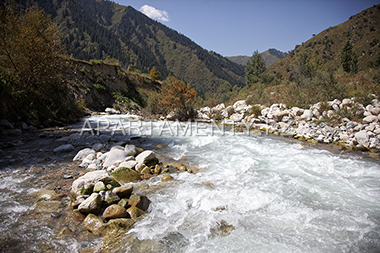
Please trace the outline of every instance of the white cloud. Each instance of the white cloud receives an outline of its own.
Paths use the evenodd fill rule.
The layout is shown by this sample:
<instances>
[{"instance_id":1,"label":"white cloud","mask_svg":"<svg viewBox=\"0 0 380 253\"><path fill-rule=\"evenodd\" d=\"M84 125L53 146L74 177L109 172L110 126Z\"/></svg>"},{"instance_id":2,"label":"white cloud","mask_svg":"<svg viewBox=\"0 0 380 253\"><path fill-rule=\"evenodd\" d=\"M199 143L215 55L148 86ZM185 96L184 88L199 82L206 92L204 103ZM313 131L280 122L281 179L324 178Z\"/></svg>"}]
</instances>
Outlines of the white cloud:
<instances>
[{"instance_id":1,"label":"white cloud","mask_svg":"<svg viewBox=\"0 0 380 253\"><path fill-rule=\"evenodd\" d=\"M159 10L153 7L148 5L144 5L138 10L140 11L149 17L153 19L156 19L165 22L169 21L169 15L167 11L163 10Z\"/></svg>"}]
</instances>

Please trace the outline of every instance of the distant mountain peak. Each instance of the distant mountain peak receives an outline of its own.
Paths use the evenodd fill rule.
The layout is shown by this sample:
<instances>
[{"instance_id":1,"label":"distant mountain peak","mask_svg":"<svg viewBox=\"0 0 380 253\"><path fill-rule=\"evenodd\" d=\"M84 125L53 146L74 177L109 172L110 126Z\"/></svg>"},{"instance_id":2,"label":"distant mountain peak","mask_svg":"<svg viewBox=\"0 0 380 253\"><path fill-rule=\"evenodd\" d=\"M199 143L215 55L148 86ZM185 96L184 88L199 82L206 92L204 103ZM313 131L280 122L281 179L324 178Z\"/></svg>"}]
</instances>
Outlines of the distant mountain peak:
<instances>
[{"instance_id":1,"label":"distant mountain peak","mask_svg":"<svg viewBox=\"0 0 380 253\"><path fill-rule=\"evenodd\" d=\"M265 51L261 53L261 54L263 58L266 63L266 67L268 67L277 61L281 59L286 56L286 53L284 53L276 49L272 48ZM249 60L250 60L251 56L232 56L230 57L226 57L230 60L234 62L242 65L246 65Z\"/></svg>"}]
</instances>

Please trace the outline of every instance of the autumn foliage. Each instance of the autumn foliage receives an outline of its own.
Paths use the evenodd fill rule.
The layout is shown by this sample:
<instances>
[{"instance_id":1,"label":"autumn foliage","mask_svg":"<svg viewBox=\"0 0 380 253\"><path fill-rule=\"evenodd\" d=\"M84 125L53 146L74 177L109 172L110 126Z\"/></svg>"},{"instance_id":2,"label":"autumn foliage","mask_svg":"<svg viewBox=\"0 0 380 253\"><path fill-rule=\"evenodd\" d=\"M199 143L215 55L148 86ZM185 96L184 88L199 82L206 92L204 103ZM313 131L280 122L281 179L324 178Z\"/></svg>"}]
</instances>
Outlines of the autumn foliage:
<instances>
[{"instance_id":1,"label":"autumn foliage","mask_svg":"<svg viewBox=\"0 0 380 253\"><path fill-rule=\"evenodd\" d=\"M196 91L183 82L176 78L172 76L173 77L168 77L163 86L161 90L162 95L158 102L158 106L162 107L166 113L174 111L176 113L176 117L180 120L186 120L190 118L194 118L196 112L194 108L197 99L197 95Z\"/></svg>"},{"instance_id":2,"label":"autumn foliage","mask_svg":"<svg viewBox=\"0 0 380 253\"><path fill-rule=\"evenodd\" d=\"M22 118L31 118L40 119L54 117L61 117L64 115L58 115L63 104L64 86L60 77L60 73L63 68L64 60L62 56L62 47L60 43L60 35L57 27L43 11L37 8L34 8L21 12L12 6L4 4L0 6L0 89L1 105L3 109L0 116L5 118L9 115L15 115Z\"/></svg>"}]
</instances>

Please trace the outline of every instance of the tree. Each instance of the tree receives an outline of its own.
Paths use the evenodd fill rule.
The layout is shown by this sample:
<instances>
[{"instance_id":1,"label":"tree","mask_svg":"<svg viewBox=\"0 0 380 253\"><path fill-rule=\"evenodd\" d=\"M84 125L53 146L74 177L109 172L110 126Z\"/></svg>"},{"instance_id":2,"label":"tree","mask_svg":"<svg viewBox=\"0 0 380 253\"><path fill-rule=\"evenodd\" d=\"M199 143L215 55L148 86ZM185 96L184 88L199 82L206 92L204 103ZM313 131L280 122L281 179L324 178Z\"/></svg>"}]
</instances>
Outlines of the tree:
<instances>
[{"instance_id":1,"label":"tree","mask_svg":"<svg viewBox=\"0 0 380 253\"><path fill-rule=\"evenodd\" d=\"M62 56L62 47L60 43L60 34L57 27L43 11L37 8L32 8L27 10L22 14L11 5L1 4L0 7L0 94L4 111L2 111L4 118L15 113L18 117L41 118L39 119L54 117L62 105L63 94L64 86L60 77L61 71L64 65L64 59Z\"/></svg>"},{"instance_id":2,"label":"tree","mask_svg":"<svg viewBox=\"0 0 380 253\"><path fill-rule=\"evenodd\" d=\"M358 60L356 55L352 52L353 47L350 41L348 39L343 48L341 56L341 63L344 71L348 73L352 72L355 73L357 72L357 64Z\"/></svg>"},{"instance_id":3,"label":"tree","mask_svg":"<svg viewBox=\"0 0 380 253\"><path fill-rule=\"evenodd\" d=\"M150 71L149 77L156 81L159 80L160 80L161 76L160 72L157 70L156 66L153 66L151 70Z\"/></svg>"},{"instance_id":4,"label":"tree","mask_svg":"<svg viewBox=\"0 0 380 253\"><path fill-rule=\"evenodd\" d=\"M162 96L158 102L158 106L162 107L166 113L173 111L177 112L176 113L176 117L181 120L186 120L190 118L194 118L196 116L196 112L194 108L196 103L197 95L196 91L186 84L175 77L171 76L166 79L164 84L161 90Z\"/></svg>"},{"instance_id":5,"label":"tree","mask_svg":"<svg viewBox=\"0 0 380 253\"><path fill-rule=\"evenodd\" d=\"M258 50L255 50L251 58L247 63L245 70L246 74L245 72L246 81L247 85L251 85L260 81L261 75L265 72L266 68L265 62Z\"/></svg>"}]
</instances>

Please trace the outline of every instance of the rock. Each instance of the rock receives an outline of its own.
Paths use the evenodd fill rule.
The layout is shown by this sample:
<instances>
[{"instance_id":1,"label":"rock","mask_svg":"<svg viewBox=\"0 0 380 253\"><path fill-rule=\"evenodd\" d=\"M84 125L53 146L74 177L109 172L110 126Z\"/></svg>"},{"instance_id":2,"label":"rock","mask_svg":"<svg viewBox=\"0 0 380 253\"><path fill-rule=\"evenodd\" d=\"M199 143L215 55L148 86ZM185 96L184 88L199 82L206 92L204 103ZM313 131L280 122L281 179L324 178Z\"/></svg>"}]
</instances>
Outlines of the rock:
<instances>
[{"instance_id":1,"label":"rock","mask_svg":"<svg viewBox=\"0 0 380 253\"><path fill-rule=\"evenodd\" d=\"M370 116L366 116L364 119L363 117L363 122L364 124L368 124L373 122L377 122L378 121L378 117L374 115L368 115Z\"/></svg>"},{"instance_id":2,"label":"rock","mask_svg":"<svg viewBox=\"0 0 380 253\"><path fill-rule=\"evenodd\" d=\"M61 199L64 195L65 194L58 194L53 190L43 189L39 191L38 191L35 199L35 203L42 201L46 201L57 200Z\"/></svg>"},{"instance_id":3,"label":"rock","mask_svg":"<svg viewBox=\"0 0 380 253\"><path fill-rule=\"evenodd\" d=\"M340 109L339 105L337 104L333 104L332 107L335 111L339 111Z\"/></svg>"},{"instance_id":4,"label":"rock","mask_svg":"<svg viewBox=\"0 0 380 253\"><path fill-rule=\"evenodd\" d=\"M97 143L93 145L92 148L94 151L99 151L103 148L103 144L101 143Z\"/></svg>"},{"instance_id":5,"label":"rock","mask_svg":"<svg viewBox=\"0 0 380 253\"><path fill-rule=\"evenodd\" d=\"M342 107L346 105L347 106L351 106L349 105L355 104L353 103L355 102L350 99L346 99L348 98L344 99L343 99L340 105L340 108L344 108Z\"/></svg>"},{"instance_id":6,"label":"rock","mask_svg":"<svg viewBox=\"0 0 380 253\"><path fill-rule=\"evenodd\" d=\"M137 220L137 218L145 214L146 213L142 210L136 207L131 207L127 209L126 212L128 212L132 220L135 221Z\"/></svg>"},{"instance_id":7,"label":"rock","mask_svg":"<svg viewBox=\"0 0 380 253\"><path fill-rule=\"evenodd\" d=\"M78 206L78 210L82 213L86 214L91 213L97 214L100 212L101 206L101 196L97 193L92 193L90 197L89 197L85 200Z\"/></svg>"},{"instance_id":8,"label":"rock","mask_svg":"<svg viewBox=\"0 0 380 253\"><path fill-rule=\"evenodd\" d=\"M225 221L223 220L222 219L220 223L218 222L217 226L213 228L211 228L211 235L214 236L222 236L224 237L230 235L230 234L234 229L235 231L235 227L231 225L230 225Z\"/></svg>"},{"instance_id":9,"label":"rock","mask_svg":"<svg viewBox=\"0 0 380 253\"><path fill-rule=\"evenodd\" d=\"M118 203L118 205L123 207L126 208L129 206L128 201L128 199L126 198L121 199Z\"/></svg>"},{"instance_id":10,"label":"rock","mask_svg":"<svg viewBox=\"0 0 380 253\"><path fill-rule=\"evenodd\" d=\"M102 218L105 220L120 218L128 218L129 216L129 215L125 208L120 206L116 204L111 204L113 205L108 206L103 213Z\"/></svg>"},{"instance_id":11,"label":"rock","mask_svg":"<svg viewBox=\"0 0 380 253\"><path fill-rule=\"evenodd\" d=\"M224 103L220 103L222 104L217 105L211 109L211 112L217 112L222 110L226 108L225 107Z\"/></svg>"},{"instance_id":12,"label":"rock","mask_svg":"<svg viewBox=\"0 0 380 253\"><path fill-rule=\"evenodd\" d=\"M54 149L55 154L56 153L63 152L70 152L74 150L74 148L72 144L66 144L62 145Z\"/></svg>"},{"instance_id":13,"label":"rock","mask_svg":"<svg viewBox=\"0 0 380 253\"><path fill-rule=\"evenodd\" d=\"M98 192L106 190L106 188L105 184L101 181L99 182L97 182L94 186L93 192L99 193Z\"/></svg>"},{"instance_id":14,"label":"rock","mask_svg":"<svg viewBox=\"0 0 380 253\"><path fill-rule=\"evenodd\" d=\"M135 171L134 170L123 167L121 167L116 169L110 174L113 179L120 183L125 183L136 182L140 181L140 177L138 173Z\"/></svg>"},{"instance_id":15,"label":"rock","mask_svg":"<svg viewBox=\"0 0 380 253\"><path fill-rule=\"evenodd\" d=\"M107 191L105 195L105 199L104 201L109 205L118 203L120 200L120 198L114 193L110 191Z\"/></svg>"},{"instance_id":16,"label":"rock","mask_svg":"<svg viewBox=\"0 0 380 253\"><path fill-rule=\"evenodd\" d=\"M102 181L110 177L107 171L101 170L97 171L95 171L89 172L82 176L77 179L73 182L71 191L74 193L79 194L83 193L83 190L87 189L92 185L100 181Z\"/></svg>"},{"instance_id":17,"label":"rock","mask_svg":"<svg viewBox=\"0 0 380 253\"><path fill-rule=\"evenodd\" d=\"M87 170L101 170L101 167L98 165L94 163L91 164L90 163L87 167Z\"/></svg>"},{"instance_id":18,"label":"rock","mask_svg":"<svg viewBox=\"0 0 380 253\"><path fill-rule=\"evenodd\" d=\"M111 138L111 136L106 134L101 134L99 137L99 141L104 142L108 142Z\"/></svg>"},{"instance_id":19,"label":"rock","mask_svg":"<svg viewBox=\"0 0 380 253\"><path fill-rule=\"evenodd\" d=\"M167 247L167 250L163 252L175 252L179 250L177 249L181 249L185 247L189 244L189 242L181 233L177 232L170 232L170 233L161 239L160 242L161 243Z\"/></svg>"},{"instance_id":20,"label":"rock","mask_svg":"<svg viewBox=\"0 0 380 253\"><path fill-rule=\"evenodd\" d=\"M304 111L305 110L298 107L292 107L291 109L291 113L295 116L301 116L303 113Z\"/></svg>"},{"instance_id":21,"label":"rock","mask_svg":"<svg viewBox=\"0 0 380 253\"><path fill-rule=\"evenodd\" d=\"M369 142L369 136L367 132L365 131L361 131L356 133L355 134L355 138L357 142L359 145L363 145L368 142Z\"/></svg>"},{"instance_id":22,"label":"rock","mask_svg":"<svg viewBox=\"0 0 380 253\"><path fill-rule=\"evenodd\" d=\"M70 141L70 139L67 135L67 137L63 137L55 140L54 142L59 143L66 143Z\"/></svg>"},{"instance_id":23,"label":"rock","mask_svg":"<svg viewBox=\"0 0 380 253\"><path fill-rule=\"evenodd\" d=\"M135 167L137 164L137 162L133 160L128 160L130 161L122 162L120 163L118 167L125 167L131 169L135 168Z\"/></svg>"},{"instance_id":24,"label":"rock","mask_svg":"<svg viewBox=\"0 0 380 253\"><path fill-rule=\"evenodd\" d=\"M39 213L60 213L65 206L62 202L58 201L41 201L39 202L38 202L34 210L34 212Z\"/></svg>"},{"instance_id":25,"label":"rock","mask_svg":"<svg viewBox=\"0 0 380 253\"><path fill-rule=\"evenodd\" d=\"M154 169L154 174L160 174L161 173L161 169L160 165L157 164Z\"/></svg>"},{"instance_id":26,"label":"rock","mask_svg":"<svg viewBox=\"0 0 380 253\"><path fill-rule=\"evenodd\" d=\"M179 169L181 171L187 171L187 167L184 165L180 163L172 162L167 165L172 166Z\"/></svg>"},{"instance_id":27,"label":"rock","mask_svg":"<svg viewBox=\"0 0 380 253\"><path fill-rule=\"evenodd\" d=\"M140 174L150 174L151 172L150 168L146 166L141 170Z\"/></svg>"},{"instance_id":28,"label":"rock","mask_svg":"<svg viewBox=\"0 0 380 253\"><path fill-rule=\"evenodd\" d=\"M74 133L69 136L69 137L71 141L76 141L80 139L81 139L81 134L79 133Z\"/></svg>"},{"instance_id":29,"label":"rock","mask_svg":"<svg viewBox=\"0 0 380 253\"><path fill-rule=\"evenodd\" d=\"M106 113L113 114L120 114L120 111L117 110L112 108L106 108L105 111Z\"/></svg>"},{"instance_id":30,"label":"rock","mask_svg":"<svg viewBox=\"0 0 380 253\"><path fill-rule=\"evenodd\" d=\"M161 179L161 182L164 182L174 180L174 178L170 175L166 174L168 175L163 175Z\"/></svg>"},{"instance_id":31,"label":"rock","mask_svg":"<svg viewBox=\"0 0 380 253\"><path fill-rule=\"evenodd\" d=\"M88 155L93 154L95 155L95 150L89 148L85 148L85 149L80 150L75 156L73 159L73 161L81 161L85 159Z\"/></svg>"},{"instance_id":32,"label":"rock","mask_svg":"<svg viewBox=\"0 0 380 253\"><path fill-rule=\"evenodd\" d=\"M122 147L118 148L119 147L113 147L110 151L104 154L105 158L106 157L102 166L106 168L112 165L116 162L123 162L126 157L130 155L127 152L126 153Z\"/></svg>"},{"instance_id":33,"label":"rock","mask_svg":"<svg viewBox=\"0 0 380 253\"><path fill-rule=\"evenodd\" d=\"M235 113L230 116L230 120L237 122L239 122L244 118L244 114L240 113Z\"/></svg>"},{"instance_id":34,"label":"rock","mask_svg":"<svg viewBox=\"0 0 380 253\"><path fill-rule=\"evenodd\" d=\"M233 106L233 107L235 111L236 112L240 112L242 110L246 110L247 107L246 100L241 100L236 102L235 102Z\"/></svg>"},{"instance_id":35,"label":"rock","mask_svg":"<svg viewBox=\"0 0 380 253\"><path fill-rule=\"evenodd\" d=\"M147 211L151 202L146 196L135 195L131 195L128 202L131 207L136 207L144 211Z\"/></svg>"},{"instance_id":36,"label":"rock","mask_svg":"<svg viewBox=\"0 0 380 253\"><path fill-rule=\"evenodd\" d=\"M115 218L117 219L112 219L108 221L106 225L107 225L108 230L118 229L122 228L120 229L126 230L133 226L134 222L132 219L124 218Z\"/></svg>"},{"instance_id":37,"label":"rock","mask_svg":"<svg viewBox=\"0 0 380 253\"><path fill-rule=\"evenodd\" d=\"M1 119L0 122L0 126L4 127L6 129L14 129L14 127L9 121L5 119Z\"/></svg>"},{"instance_id":38,"label":"rock","mask_svg":"<svg viewBox=\"0 0 380 253\"><path fill-rule=\"evenodd\" d=\"M72 234L72 232L68 227L64 227L58 234L57 237L61 237Z\"/></svg>"},{"instance_id":39,"label":"rock","mask_svg":"<svg viewBox=\"0 0 380 253\"><path fill-rule=\"evenodd\" d=\"M130 197L133 190L133 186L131 185L124 185L126 186L117 187L112 190L113 194L114 193L121 198L128 198Z\"/></svg>"},{"instance_id":40,"label":"rock","mask_svg":"<svg viewBox=\"0 0 380 253\"><path fill-rule=\"evenodd\" d=\"M303 114L301 116L302 119L309 121L311 120L313 116L313 112L310 110L304 110Z\"/></svg>"},{"instance_id":41,"label":"rock","mask_svg":"<svg viewBox=\"0 0 380 253\"><path fill-rule=\"evenodd\" d=\"M372 115L379 115L380 113L380 107L376 107L374 108L370 111Z\"/></svg>"},{"instance_id":42,"label":"rock","mask_svg":"<svg viewBox=\"0 0 380 253\"><path fill-rule=\"evenodd\" d=\"M152 166L158 163L158 159L156 157L155 153L153 151L147 150L148 151L144 151L137 156L136 157L136 161L141 164L145 164L147 166Z\"/></svg>"},{"instance_id":43,"label":"rock","mask_svg":"<svg viewBox=\"0 0 380 253\"><path fill-rule=\"evenodd\" d=\"M97 235L101 236L105 236L107 232L107 227L103 220L99 217L93 214L89 214L85 219L83 222L83 226L88 230L94 234Z\"/></svg>"},{"instance_id":44,"label":"rock","mask_svg":"<svg viewBox=\"0 0 380 253\"><path fill-rule=\"evenodd\" d=\"M137 150L135 146L136 145L125 145L124 151L129 155L127 156L133 156L133 157L137 155Z\"/></svg>"}]
</instances>

